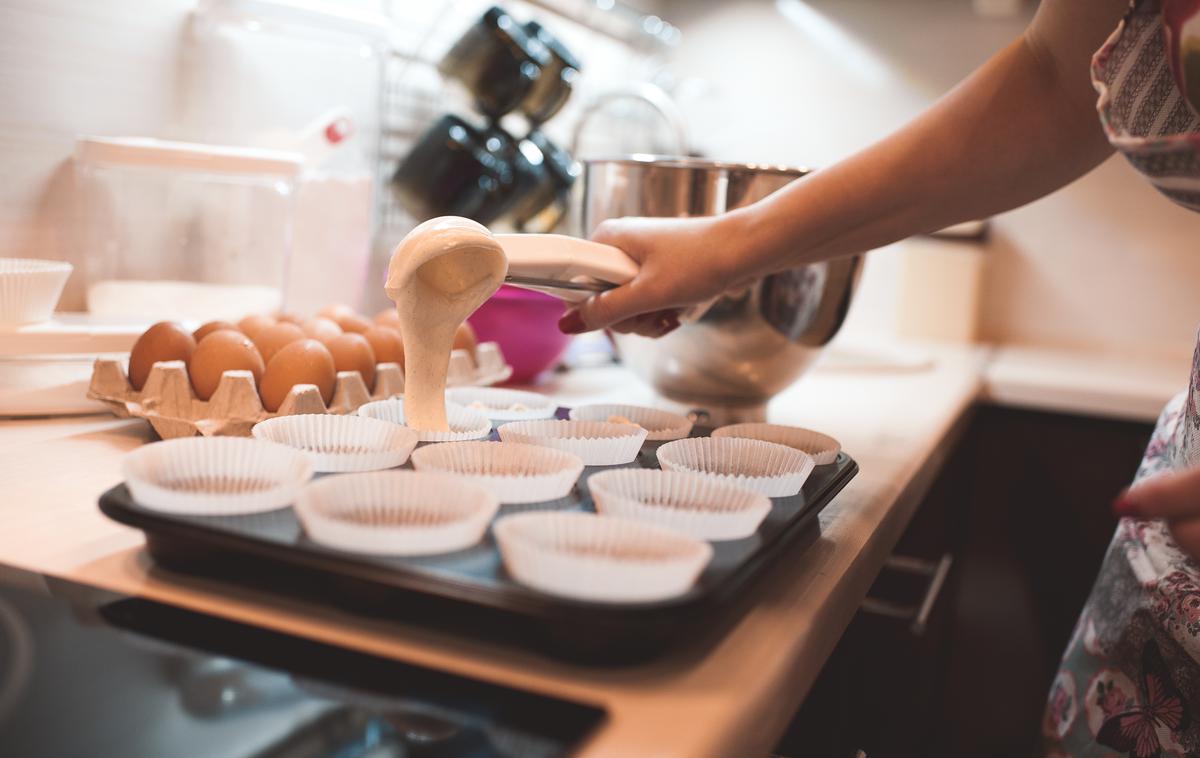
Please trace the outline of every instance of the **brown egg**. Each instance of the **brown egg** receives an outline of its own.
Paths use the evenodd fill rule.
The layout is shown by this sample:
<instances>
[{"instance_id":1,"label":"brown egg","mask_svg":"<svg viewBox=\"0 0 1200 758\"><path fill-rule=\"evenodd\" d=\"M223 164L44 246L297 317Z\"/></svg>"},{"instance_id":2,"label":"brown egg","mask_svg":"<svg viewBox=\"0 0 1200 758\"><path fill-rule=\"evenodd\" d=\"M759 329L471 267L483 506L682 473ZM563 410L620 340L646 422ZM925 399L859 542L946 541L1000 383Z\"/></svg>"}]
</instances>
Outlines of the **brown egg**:
<instances>
[{"instance_id":1,"label":"brown egg","mask_svg":"<svg viewBox=\"0 0 1200 758\"><path fill-rule=\"evenodd\" d=\"M468 322L463 322L458 328L454 336L453 349L459 349L466 350L474 362L477 343L477 338L475 332Z\"/></svg>"},{"instance_id":2,"label":"brown egg","mask_svg":"<svg viewBox=\"0 0 1200 758\"><path fill-rule=\"evenodd\" d=\"M265 364L269 364L270 360L278 350L290 343L307 338L304 332L298 325L285 322L280 322L258 333L253 340L261 355Z\"/></svg>"},{"instance_id":3,"label":"brown egg","mask_svg":"<svg viewBox=\"0 0 1200 758\"><path fill-rule=\"evenodd\" d=\"M374 326L363 335L370 344L375 355L376 363L394 362L403 367L404 363L404 349L402 340L399 332L384 326Z\"/></svg>"},{"instance_id":4,"label":"brown egg","mask_svg":"<svg viewBox=\"0 0 1200 758\"><path fill-rule=\"evenodd\" d=\"M226 321L212 321L204 324L195 330L192 335L197 343L209 334L216 331L223 330L240 331L236 325Z\"/></svg>"},{"instance_id":5,"label":"brown egg","mask_svg":"<svg viewBox=\"0 0 1200 758\"><path fill-rule=\"evenodd\" d=\"M376 371L376 357L372 348L366 337L361 334L347 332L328 343L328 348L333 357L336 371L358 371L367 387L368 391L373 390Z\"/></svg>"},{"instance_id":6,"label":"brown egg","mask_svg":"<svg viewBox=\"0 0 1200 758\"><path fill-rule=\"evenodd\" d=\"M375 324L360 314L352 314L336 318L337 323L345 332L364 333Z\"/></svg>"},{"instance_id":7,"label":"brown egg","mask_svg":"<svg viewBox=\"0 0 1200 758\"><path fill-rule=\"evenodd\" d=\"M303 323L303 319L294 313L286 312L278 312L273 316L277 322L284 322L294 324L298 326Z\"/></svg>"},{"instance_id":8,"label":"brown egg","mask_svg":"<svg viewBox=\"0 0 1200 758\"><path fill-rule=\"evenodd\" d=\"M156 362L177 360L188 361L192 356L197 344L193 336L177 324L170 322L161 322L153 325L138 338L131 350L128 375L130 382L134 389L140 391L143 387L152 367Z\"/></svg>"},{"instance_id":9,"label":"brown egg","mask_svg":"<svg viewBox=\"0 0 1200 758\"><path fill-rule=\"evenodd\" d=\"M275 319L269 316L259 314L247 316L238 322L238 327L243 334L253 339L257 333L275 324Z\"/></svg>"},{"instance_id":10,"label":"brown egg","mask_svg":"<svg viewBox=\"0 0 1200 758\"><path fill-rule=\"evenodd\" d=\"M326 306L318 311L317 315L331 320L337 322L341 317L358 315L356 310L347 304L341 303L339 304L331 304Z\"/></svg>"},{"instance_id":11,"label":"brown egg","mask_svg":"<svg viewBox=\"0 0 1200 758\"><path fill-rule=\"evenodd\" d=\"M374 321L377 325L389 327L398 330L399 328L399 317L396 309L393 307L382 310L374 316Z\"/></svg>"},{"instance_id":12,"label":"brown egg","mask_svg":"<svg viewBox=\"0 0 1200 758\"><path fill-rule=\"evenodd\" d=\"M297 384L315 384L327 406L332 399L336 374L334 360L328 349L315 339L305 339L287 345L276 353L267 368L259 388L264 406L268 411L275 412L285 400L290 390Z\"/></svg>"},{"instance_id":13,"label":"brown egg","mask_svg":"<svg viewBox=\"0 0 1200 758\"><path fill-rule=\"evenodd\" d=\"M198 343L189 364L189 373L194 390L201 400L209 400L216 390L224 372L230 370L248 370L253 374L256 384L264 377L264 363L260 353L250 338L239 332L222 330L211 333Z\"/></svg>"},{"instance_id":14,"label":"brown egg","mask_svg":"<svg viewBox=\"0 0 1200 758\"><path fill-rule=\"evenodd\" d=\"M348 304L333 304L322 308L317 315L336 322L343 331L360 333L364 332L373 324Z\"/></svg>"},{"instance_id":15,"label":"brown egg","mask_svg":"<svg viewBox=\"0 0 1200 758\"><path fill-rule=\"evenodd\" d=\"M319 341L326 345L333 339L342 334L342 328L337 323L327 318L318 316L305 321L301 328L308 337Z\"/></svg>"}]
</instances>

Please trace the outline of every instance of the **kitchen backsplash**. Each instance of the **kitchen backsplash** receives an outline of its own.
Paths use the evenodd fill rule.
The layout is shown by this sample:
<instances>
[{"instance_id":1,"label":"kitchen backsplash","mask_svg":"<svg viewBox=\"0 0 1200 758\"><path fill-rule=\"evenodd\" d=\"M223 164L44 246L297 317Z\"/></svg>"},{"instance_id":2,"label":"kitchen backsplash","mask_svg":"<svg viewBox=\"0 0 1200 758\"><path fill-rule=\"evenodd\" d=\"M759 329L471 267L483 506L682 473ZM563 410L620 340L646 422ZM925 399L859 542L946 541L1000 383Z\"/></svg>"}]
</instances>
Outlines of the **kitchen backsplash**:
<instances>
[{"instance_id":1,"label":"kitchen backsplash","mask_svg":"<svg viewBox=\"0 0 1200 758\"><path fill-rule=\"evenodd\" d=\"M967 0L673 0L661 9L684 32L674 65L704 85L690 88L699 94L679 100L700 149L729 158L825 166L892 131L921 110L1021 32L1037 4L1030 2L1019 17L1000 20L980 17ZM983 256L983 277L977 312L958 315L975 320L979 340L1178 359L1183 382L1200 315L1200 301L1193 290L1200 277L1200 216L1177 207L1154 192L1120 157L1114 157L1089 175L1049 197L994 219ZM868 264L870 296L859 296L846 332L880 331L900 322L890 308L915 299L903 290L906 270L920 269L901 260L910 241L873 255ZM965 286L975 286L975 266L961 266ZM920 256L928 255L928 244L918 243ZM897 177L897 192L904 192L903 177Z\"/></svg>"},{"instance_id":2,"label":"kitchen backsplash","mask_svg":"<svg viewBox=\"0 0 1200 758\"><path fill-rule=\"evenodd\" d=\"M655 81L672 90L688 123L693 147L712 157L821 167L882 136L914 115L1021 30L1027 18L985 19L974 13L968 0L725 0L674 0L640 4L683 28L677 48L624 43L568 17L597 4L589 0L506 2L517 16L541 18L583 59L584 73L571 103L547 128L554 141L570 146L581 110L600 93L641 81ZM949 331L989 341L1067 347L1112 352L1183 356L1189 351L1200 311L1190 283L1200 280L1200 217L1172 206L1143 184L1120 159L1113 159L1087 177L1043 201L996 218L984 249L982 283L974 266L960 266L979 296L959 299L970 326ZM186 41L194 0L124 0L100 4L82 0L13 0L0 6L0 90L7 94L0 124L0 255L73 259L71 150L78 134L189 137L181 115L187 80ZM383 177L422 130L443 112L466 110L465 95L444 83L432 65L462 30L490 4L486 0L362 2L336 4L386 15L395 21L395 55L385 66L381 116ZM903 242L898 255L875 254L847 331L885 334L906 322L895 313L915 298L901 289L921 286L910 273L930 264L906 265ZM671 135L654 114L627 103L581 132L583 154L672 150ZM377 208L375 266L412 221L382 193ZM69 286L62 306L81 308L82 291Z\"/></svg>"},{"instance_id":3,"label":"kitchen backsplash","mask_svg":"<svg viewBox=\"0 0 1200 758\"><path fill-rule=\"evenodd\" d=\"M0 87L9 103L0 125L0 255L67 259L79 263L72 242L73 216L71 155L77 135L87 134L197 139L227 115L195 112L196 68L227 66L231 77L243 76L225 56L218 60L195 54L193 16L198 0L127 0L98 4L83 0L16 0L0 5ZM384 65L381 105L381 176L386 179L413 140L444 111L469 111L465 95L438 75L435 63L462 31L493 3L483 0L395 0L391 2L355 1L329 2L328 7L392 18L391 44L395 49ZM596 95L639 81L653 80L662 68L662 45L649 38L626 42L574 19L592 3L503 3L518 19L538 18L582 58L583 71L570 103L546 128L551 138L570 146L580 109ZM614 113L581 135L581 149L593 153L662 149L661 127L649 113L628 110ZM413 224L385 191L377 196L374 277L392 246ZM336 104L315 100L301 81L285 94L315 115ZM84 307L81 283L72 282L60 304L65 310ZM270 60L257 53L255 74L277 82L287 71L270 71ZM239 42L226 34L222 50L236 55Z\"/></svg>"}]
</instances>

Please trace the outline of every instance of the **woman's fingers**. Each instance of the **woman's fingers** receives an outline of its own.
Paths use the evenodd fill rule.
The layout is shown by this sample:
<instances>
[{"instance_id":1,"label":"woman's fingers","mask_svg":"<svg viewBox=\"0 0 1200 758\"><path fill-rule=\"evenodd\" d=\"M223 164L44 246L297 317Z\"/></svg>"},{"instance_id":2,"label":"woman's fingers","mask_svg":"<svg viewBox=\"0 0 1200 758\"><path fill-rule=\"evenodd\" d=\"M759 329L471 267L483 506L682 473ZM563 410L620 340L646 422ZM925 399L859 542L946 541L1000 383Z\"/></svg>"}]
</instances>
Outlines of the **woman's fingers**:
<instances>
[{"instance_id":1,"label":"woman's fingers","mask_svg":"<svg viewBox=\"0 0 1200 758\"><path fill-rule=\"evenodd\" d=\"M1200 516L1200 466L1179 472L1165 474L1151 478L1127 490L1118 497L1113 505L1114 514L1119 517L1126 516L1141 518L1192 519Z\"/></svg>"},{"instance_id":2,"label":"woman's fingers","mask_svg":"<svg viewBox=\"0 0 1200 758\"><path fill-rule=\"evenodd\" d=\"M623 334L636 334L647 337L654 338L662 336L679 327L678 313L672 309L641 314L617 323L608 328L612 331Z\"/></svg>"},{"instance_id":3,"label":"woman's fingers","mask_svg":"<svg viewBox=\"0 0 1200 758\"><path fill-rule=\"evenodd\" d=\"M575 310L570 312L560 319L559 326L564 333L573 334L609 327L626 321L636 316L658 310L662 303L657 301L642 278L636 277L624 285L602 292L580 303Z\"/></svg>"},{"instance_id":4,"label":"woman's fingers","mask_svg":"<svg viewBox=\"0 0 1200 758\"><path fill-rule=\"evenodd\" d=\"M1177 546L1189 555L1200 558L1200 466L1177 472L1163 474L1144 481L1121 494L1113 504L1113 511L1118 517L1153 518L1166 518L1168 528Z\"/></svg>"},{"instance_id":5,"label":"woman's fingers","mask_svg":"<svg viewBox=\"0 0 1200 758\"><path fill-rule=\"evenodd\" d=\"M705 301L717 295L744 273L727 265L729 260L736 260L734 240L728 240L728 234L716 229L714 217L684 219L668 218L625 218L606 221L597 227L592 236L593 240L618 247L639 264L639 273L627 283L589 298L560 321L560 329L567 333L578 333L605 328L657 337L678 326L658 315L667 310ZM648 325L635 319L643 314L652 314L657 318Z\"/></svg>"},{"instance_id":6,"label":"woman's fingers","mask_svg":"<svg viewBox=\"0 0 1200 758\"><path fill-rule=\"evenodd\" d=\"M633 331L642 336L652 338L659 338L676 329L680 326L677 312L670 310L651 313L639 318L637 326Z\"/></svg>"},{"instance_id":7,"label":"woman's fingers","mask_svg":"<svg viewBox=\"0 0 1200 758\"><path fill-rule=\"evenodd\" d=\"M610 245L620 248L627 255L636 262L641 263L644 257L641 241L637 233L640 227L644 227L643 219L632 217L625 217L605 220L598 225L590 236L591 241Z\"/></svg>"},{"instance_id":8,"label":"woman's fingers","mask_svg":"<svg viewBox=\"0 0 1200 758\"><path fill-rule=\"evenodd\" d=\"M1191 518L1168 522L1168 527L1177 546L1192 557L1200 557L1200 518Z\"/></svg>"}]
</instances>

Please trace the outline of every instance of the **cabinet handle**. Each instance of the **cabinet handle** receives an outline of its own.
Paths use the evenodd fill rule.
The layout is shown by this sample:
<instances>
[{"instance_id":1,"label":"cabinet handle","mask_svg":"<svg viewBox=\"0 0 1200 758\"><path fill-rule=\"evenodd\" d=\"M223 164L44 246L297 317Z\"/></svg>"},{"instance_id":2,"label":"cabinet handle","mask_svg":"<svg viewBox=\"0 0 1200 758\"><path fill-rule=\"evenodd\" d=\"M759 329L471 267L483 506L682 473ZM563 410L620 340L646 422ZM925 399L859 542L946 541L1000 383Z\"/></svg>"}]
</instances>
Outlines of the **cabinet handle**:
<instances>
[{"instance_id":1,"label":"cabinet handle","mask_svg":"<svg viewBox=\"0 0 1200 758\"><path fill-rule=\"evenodd\" d=\"M886 560L884 568L911 574L929 576L929 581L920 603L915 606L911 606L880 598L868 597L862 602L861 609L866 612L890 618L908 621L910 630L913 635L919 637L924 634L931 612L944 586L953 561L951 554L947 553L942 556L940 560L934 561L914 557L893 555Z\"/></svg>"}]
</instances>

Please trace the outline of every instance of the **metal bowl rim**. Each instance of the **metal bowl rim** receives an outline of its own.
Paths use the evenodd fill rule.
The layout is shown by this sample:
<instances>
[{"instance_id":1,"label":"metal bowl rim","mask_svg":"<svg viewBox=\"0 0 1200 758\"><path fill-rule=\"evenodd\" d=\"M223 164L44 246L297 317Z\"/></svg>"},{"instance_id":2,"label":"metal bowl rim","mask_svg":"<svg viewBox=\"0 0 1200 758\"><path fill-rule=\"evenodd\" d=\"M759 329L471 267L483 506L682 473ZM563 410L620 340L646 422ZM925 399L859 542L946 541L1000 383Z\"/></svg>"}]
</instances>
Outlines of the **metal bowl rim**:
<instances>
[{"instance_id":1,"label":"metal bowl rim","mask_svg":"<svg viewBox=\"0 0 1200 758\"><path fill-rule=\"evenodd\" d=\"M760 163L742 163L690 157L647 154L633 154L624 156L591 158L581 160L589 167L595 164L650 166L657 168L670 168L700 170L717 170L746 171L764 174L790 175L800 177L812 172L812 168Z\"/></svg>"}]
</instances>

